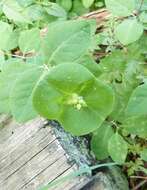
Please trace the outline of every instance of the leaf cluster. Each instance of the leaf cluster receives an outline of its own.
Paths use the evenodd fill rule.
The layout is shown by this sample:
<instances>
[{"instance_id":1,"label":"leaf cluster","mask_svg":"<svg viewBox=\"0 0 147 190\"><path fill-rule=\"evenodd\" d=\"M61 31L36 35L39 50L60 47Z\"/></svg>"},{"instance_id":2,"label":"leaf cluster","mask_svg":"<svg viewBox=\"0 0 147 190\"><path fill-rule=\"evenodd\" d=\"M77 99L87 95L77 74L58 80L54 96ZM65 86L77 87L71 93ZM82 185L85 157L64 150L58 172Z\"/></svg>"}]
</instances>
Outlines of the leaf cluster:
<instances>
[{"instance_id":1,"label":"leaf cluster","mask_svg":"<svg viewBox=\"0 0 147 190\"><path fill-rule=\"evenodd\" d=\"M136 170L146 171L143 165L147 158L146 140L147 136L147 70L146 66L147 56L146 18L147 12L147 1L142 2L133 0L128 1L124 0L105 0L106 7L112 14L110 21L106 23L105 29L100 33L96 34L96 23L92 20L67 20L70 13L73 12L74 3L77 2L83 3L84 9L88 9L93 6L94 1L90 0L76 1L58 1L54 2L44 1L36 1L32 0L22 1L14 0L1 1L0 37L0 48L1 52L0 61L0 113L10 114L19 122L25 122L34 118L39 115L48 119L54 119L59 121L66 131L78 136L90 134L92 138L91 143L91 149L100 161L109 157L118 164L124 164L129 168L130 174ZM98 64L93 54L101 52L107 55L100 59ZM129 155L133 155L134 161L132 165L129 161ZM134 163L137 163L134 168Z\"/></svg>"}]
</instances>

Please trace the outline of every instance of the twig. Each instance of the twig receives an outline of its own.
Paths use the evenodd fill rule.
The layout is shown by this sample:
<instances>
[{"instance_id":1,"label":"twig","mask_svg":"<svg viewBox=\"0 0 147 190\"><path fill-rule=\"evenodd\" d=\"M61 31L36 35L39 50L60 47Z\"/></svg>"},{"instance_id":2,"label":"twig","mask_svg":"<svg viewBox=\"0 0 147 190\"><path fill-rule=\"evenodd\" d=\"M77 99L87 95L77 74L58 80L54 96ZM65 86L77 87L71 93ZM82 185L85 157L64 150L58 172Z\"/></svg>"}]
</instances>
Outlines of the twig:
<instances>
[{"instance_id":1,"label":"twig","mask_svg":"<svg viewBox=\"0 0 147 190\"><path fill-rule=\"evenodd\" d=\"M141 182L136 186L135 186L133 190L139 190L140 187L147 183L147 180L145 180Z\"/></svg>"},{"instance_id":2,"label":"twig","mask_svg":"<svg viewBox=\"0 0 147 190\"><path fill-rule=\"evenodd\" d=\"M130 176L130 178L142 179L147 180L147 177L141 176Z\"/></svg>"},{"instance_id":3,"label":"twig","mask_svg":"<svg viewBox=\"0 0 147 190\"><path fill-rule=\"evenodd\" d=\"M14 54L8 54L7 52L6 56L7 55L18 58L25 59L27 57L23 56L22 56Z\"/></svg>"},{"instance_id":4,"label":"twig","mask_svg":"<svg viewBox=\"0 0 147 190\"><path fill-rule=\"evenodd\" d=\"M144 2L144 0L141 0L140 6L139 9L139 13L141 10L142 6Z\"/></svg>"},{"instance_id":5,"label":"twig","mask_svg":"<svg viewBox=\"0 0 147 190\"><path fill-rule=\"evenodd\" d=\"M77 18L90 19L96 19L97 25L99 26L100 24L100 26L104 24L103 22L106 22L108 19L109 21L109 19L111 15L106 9L102 9L100 10L91 12L87 14L83 15Z\"/></svg>"},{"instance_id":6,"label":"twig","mask_svg":"<svg viewBox=\"0 0 147 190\"><path fill-rule=\"evenodd\" d=\"M5 55L18 58L25 59L28 57L24 55L23 56L9 53L5 53L0 51L0 55ZM30 56L27 58L31 58L35 56Z\"/></svg>"}]
</instances>

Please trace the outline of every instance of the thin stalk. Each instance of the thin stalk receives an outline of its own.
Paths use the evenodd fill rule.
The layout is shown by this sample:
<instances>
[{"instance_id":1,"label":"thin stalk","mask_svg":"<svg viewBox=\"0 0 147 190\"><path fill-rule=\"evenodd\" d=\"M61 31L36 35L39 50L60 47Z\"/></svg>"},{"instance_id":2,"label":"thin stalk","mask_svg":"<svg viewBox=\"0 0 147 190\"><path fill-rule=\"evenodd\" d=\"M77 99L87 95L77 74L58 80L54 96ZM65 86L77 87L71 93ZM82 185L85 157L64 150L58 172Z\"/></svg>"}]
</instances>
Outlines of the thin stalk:
<instances>
[{"instance_id":1,"label":"thin stalk","mask_svg":"<svg viewBox=\"0 0 147 190\"><path fill-rule=\"evenodd\" d=\"M70 174L64 177L62 177L50 183L46 186L42 188L38 189L41 190L47 190L52 187L56 187L63 183L64 182L68 180L70 180L74 178L83 175L81 174L91 173L91 171L97 169L101 167L108 167L113 166L118 164L114 163L107 163L105 164L101 164L89 167L85 167L80 169L77 171L73 172Z\"/></svg>"}]
</instances>

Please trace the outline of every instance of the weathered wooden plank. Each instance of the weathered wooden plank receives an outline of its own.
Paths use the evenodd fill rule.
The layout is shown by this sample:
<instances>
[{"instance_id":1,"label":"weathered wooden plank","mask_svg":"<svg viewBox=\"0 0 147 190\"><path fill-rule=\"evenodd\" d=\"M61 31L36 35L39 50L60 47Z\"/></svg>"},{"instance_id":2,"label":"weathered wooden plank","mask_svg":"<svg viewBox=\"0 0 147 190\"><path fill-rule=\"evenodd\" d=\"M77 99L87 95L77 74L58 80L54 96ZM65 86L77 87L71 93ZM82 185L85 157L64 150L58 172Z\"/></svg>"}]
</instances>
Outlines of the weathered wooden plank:
<instances>
[{"instance_id":1,"label":"weathered wooden plank","mask_svg":"<svg viewBox=\"0 0 147 190\"><path fill-rule=\"evenodd\" d=\"M54 126L54 130L50 127L46 125L44 119L38 118L24 125L17 124L9 117L4 116L0 116L0 185L0 190L39 190L42 186L46 185L51 182L69 174L72 173L80 167L85 167L89 165L94 163L93 157L91 157L87 148L87 140L83 138L74 137L67 133L61 128L57 122L53 121L49 122L49 124ZM87 187L87 190L128 190L127 182L123 178L115 168L113 168L107 173L102 173L96 176L92 177L83 176L74 178L73 179L57 185L57 186L50 189L52 190L85 190ZM70 157L70 165L67 157ZM5 125L5 127L1 126Z\"/></svg>"},{"instance_id":2,"label":"weathered wooden plank","mask_svg":"<svg viewBox=\"0 0 147 190\"><path fill-rule=\"evenodd\" d=\"M0 162L4 165L2 166L0 166L1 168L1 176L5 176L5 178L6 178L12 174L14 172L24 165L36 156L41 153L42 153L41 156L45 151L43 150L49 149L46 151L47 153L53 151L55 147L54 147L53 143L52 143L54 139L52 136L49 141L48 136L44 136L44 134L41 134L43 138L40 139L38 136L39 139L35 138L36 136L30 140L30 139L25 143L22 144L22 146L15 150L11 155L12 155L11 157L9 156L4 159L3 162ZM39 135L37 134L36 134L37 136ZM35 143L36 141L36 144L33 143ZM33 141L34 139L34 142Z\"/></svg>"},{"instance_id":3,"label":"weathered wooden plank","mask_svg":"<svg viewBox=\"0 0 147 190\"><path fill-rule=\"evenodd\" d=\"M19 189L35 190L44 185L45 185L59 177L67 175L69 173L74 171L78 167L75 165L71 166L67 161L67 157L65 152L58 141L52 133L51 127L44 127L44 120L40 119L37 119L28 123L24 125L17 124L9 118L2 116L0 118L0 124L5 124L5 127L0 127L0 190L21 190ZM61 189L69 190L73 187L75 187L85 179L85 177L80 178L76 178L71 181L68 181L58 187L52 189L58 190Z\"/></svg>"},{"instance_id":4,"label":"weathered wooden plank","mask_svg":"<svg viewBox=\"0 0 147 190\"><path fill-rule=\"evenodd\" d=\"M30 122L26 124L21 126L22 125L17 126L19 125L15 124L16 128L13 133L14 134L10 133L12 134L7 138L9 139L3 139L0 143L0 160L2 164L4 159L5 160L8 157L13 156L13 152L25 142L35 134L43 125L43 121L39 119L36 119L38 120L34 120L31 124ZM8 128L14 128L14 123L12 120L12 123L5 127ZM0 131L0 137L4 135L5 135L5 131L1 130L3 131ZM5 149L3 148L4 146L5 148ZM17 154L16 155L17 157Z\"/></svg>"}]
</instances>

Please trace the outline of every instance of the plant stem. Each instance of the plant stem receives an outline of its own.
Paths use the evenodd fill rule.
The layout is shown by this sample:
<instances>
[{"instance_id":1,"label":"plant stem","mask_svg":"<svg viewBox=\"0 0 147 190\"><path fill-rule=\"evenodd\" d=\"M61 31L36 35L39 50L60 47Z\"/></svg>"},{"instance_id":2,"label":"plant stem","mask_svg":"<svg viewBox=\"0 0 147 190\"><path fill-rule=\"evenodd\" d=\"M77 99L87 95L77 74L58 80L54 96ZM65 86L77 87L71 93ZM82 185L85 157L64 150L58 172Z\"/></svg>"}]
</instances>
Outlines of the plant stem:
<instances>
[{"instance_id":1,"label":"plant stem","mask_svg":"<svg viewBox=\"0 0 147 190\"><path fill-rule=\"evenodd\" d=\"M140 6L139 9L139 13L141 10L142 6L144 2L144 0L141 0Z\"/></svg>"},{"instance_id":2,"label":"plant stem","mask_svg":"<svg viewBox=\"0 0 147 190\"><path fill-rule=\"evenodd\" d=\"M48 190L49 188L58 186L67 180L70 180L74 178L82 175L83 174L89 173L93 170L97 169L101 167L108 167L113 166L118 164L115 163L108 163L104 164L99 164L94 166L88 167L90 166L82 168L81 168L78 170L74 172L73 172L70 174L64 177L62 177L52 182L51 182L46 186L38 190Z\"/></svg>"},{"instance_id":3,"label":"plant stem","mask_svg":"<svg viewBox=\"0 0 147 190\"><path fill-rule=\"evenodd\" d=\"M141 182L136 186L134 187L135 188L131 190L139 190L140 187L147 183L147 180L145 180Z\"/></svg>"},{"instance_id":4,"label":"plant stem","mask_svg":"<svg viewBox=\"0 0 147 190\"><path fill-rule=\"evenodd\" d=\"M147 177L141 176L130 176L130 178L142 179L147 180Z\"/></svg>"}]
</instances>

